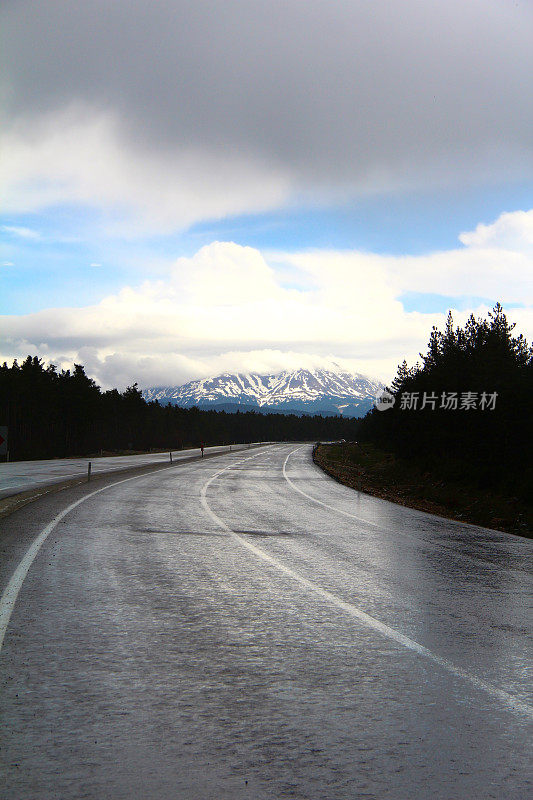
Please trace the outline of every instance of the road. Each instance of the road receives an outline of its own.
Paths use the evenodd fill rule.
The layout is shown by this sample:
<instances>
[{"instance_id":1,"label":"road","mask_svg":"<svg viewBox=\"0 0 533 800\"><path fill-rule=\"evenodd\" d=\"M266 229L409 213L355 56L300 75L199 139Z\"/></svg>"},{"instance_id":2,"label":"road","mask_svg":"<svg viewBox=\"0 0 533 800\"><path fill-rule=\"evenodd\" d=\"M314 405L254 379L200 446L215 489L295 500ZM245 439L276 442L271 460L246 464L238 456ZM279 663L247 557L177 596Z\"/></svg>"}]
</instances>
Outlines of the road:
<instances>
[{"instance_id":1,"label":"road","mask_svg":"<svg viewBox=\"0 0 533 800\"><path fill-rule=\"evenodd\" d=\"M10 800L93 799L192 800L306 798L316 800L487 800L522 800L531 795L531 739L533 704L530 677L532 543L525 539L449 521L364 495L335 483L312 463L310 445L276 445L194 461L129 478L108 477L92 495L84 485L53 494L2 520L2 615L5 634L0 660L3 784Z\"/></svg>"},{"instance_id":2,"label":"road","mask_svg":"<svg viewBox=\"0 0 533 800\"><path fill-rule=\"evenodd\" d=\"M138 467L165 463L170 460L169 451L159 453L150 453L138 455L88 458L78 458L9 462L0 463L0 498L11 496L28 490L50 485L74 478L87 476L89 462L90 462L92 475ZM200 455L200 448L181 451L172 451L173 460L181 460ZM205 454L209 455L229 451L229 446L205 447ZM244 445L233 445L232 449L243 449Z\"/></svg>"}]
</instances>

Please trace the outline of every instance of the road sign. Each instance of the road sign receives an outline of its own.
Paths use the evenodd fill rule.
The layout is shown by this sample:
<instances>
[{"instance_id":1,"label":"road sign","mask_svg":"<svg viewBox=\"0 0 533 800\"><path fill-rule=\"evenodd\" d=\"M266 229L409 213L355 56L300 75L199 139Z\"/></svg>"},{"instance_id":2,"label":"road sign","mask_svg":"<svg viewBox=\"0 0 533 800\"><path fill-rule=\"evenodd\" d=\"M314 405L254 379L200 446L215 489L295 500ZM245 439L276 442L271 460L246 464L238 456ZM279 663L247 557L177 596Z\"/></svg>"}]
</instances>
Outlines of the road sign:
<instances>
[{"instance_id":1,"label":"road sign","mask_svg":"<svg viewBox=\"0 0 533 800\"><path fill-rule=\"evenodd\" d=\"M8 449L8 426L0 426L0 455L7 455Z\"/></svg>"}]
</instances>

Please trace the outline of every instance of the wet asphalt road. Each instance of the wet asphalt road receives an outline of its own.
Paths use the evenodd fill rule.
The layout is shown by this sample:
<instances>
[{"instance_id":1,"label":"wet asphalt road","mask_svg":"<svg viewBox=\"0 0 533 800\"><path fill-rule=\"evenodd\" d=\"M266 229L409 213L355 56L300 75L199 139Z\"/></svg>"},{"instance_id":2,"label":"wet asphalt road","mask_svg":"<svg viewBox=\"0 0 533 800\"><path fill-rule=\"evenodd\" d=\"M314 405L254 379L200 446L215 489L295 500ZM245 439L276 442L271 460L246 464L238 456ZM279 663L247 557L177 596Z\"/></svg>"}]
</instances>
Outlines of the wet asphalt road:
<instances>
[{"instance_id":1,"label":"wet asphalt road","mask_svg":"<svg viewBox=\"0 0 533 800\"><path fill-rule=\"evenodd\" d=\"M0 655L3 796L15 800L104 798L204 800L208 798L424 799L494 798L523 800L532 794L531 585L532 544L525 539L447 521L366 496L335 483L311 463L310 446L277 445L181 465L121 481L85 499L57 522L33 560L16 599ZM80 486L28 506L3 520L1 581L3 590L35 536L59 513L86 493Z\"/></svg>"},{"instance_id":2,"label":"wet asphalt road","mask_svg":"<svg viewBox=\"0 0 533 800\"><path fill-rule=\"evenodd\" d=\"M0 499L42 486L50 485L74 478L87 476L89 461L91 465L92 475L149 465L166 464L170 459L169 452L149 453L137 455L89 458L78 458L26 461L0 462ZM186 460L200 455L200 448L180 451L172 451L173 461ZM206 455L229 451L229 445L204 448ZM241 449L244 445L234 445L232 449Z\"/></svg>"}]
</instances>

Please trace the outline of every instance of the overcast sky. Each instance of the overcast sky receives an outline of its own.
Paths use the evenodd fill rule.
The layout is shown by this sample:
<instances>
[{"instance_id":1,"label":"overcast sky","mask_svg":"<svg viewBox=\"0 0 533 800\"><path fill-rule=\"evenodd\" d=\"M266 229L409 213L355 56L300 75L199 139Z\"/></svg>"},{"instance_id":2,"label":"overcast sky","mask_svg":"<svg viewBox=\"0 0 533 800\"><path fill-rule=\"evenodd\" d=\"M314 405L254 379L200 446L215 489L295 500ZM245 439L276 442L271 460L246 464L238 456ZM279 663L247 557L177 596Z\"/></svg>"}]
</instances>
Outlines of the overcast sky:
<instances>
[{"instance_id":1,"label":"overcast sky","mask_svg":"<svg viewBox=\"0 0 533 800\"><path fill-rule=\"evenodd\" d=\"M34 352L63 366L80 360L104 386L171 384L225 370L271 370L338 360L387 381L402 358L416 359L434 324L442 325L448 306L461 321L470 310L480 314L500 299L523 332L533 339L533 204L532 3L495 0L326 0L150 2L143 0L47 0L43 3L8 0L2 5L1 134L2 281L0 358L8 360Z\"/></svg>"}]
</instances>

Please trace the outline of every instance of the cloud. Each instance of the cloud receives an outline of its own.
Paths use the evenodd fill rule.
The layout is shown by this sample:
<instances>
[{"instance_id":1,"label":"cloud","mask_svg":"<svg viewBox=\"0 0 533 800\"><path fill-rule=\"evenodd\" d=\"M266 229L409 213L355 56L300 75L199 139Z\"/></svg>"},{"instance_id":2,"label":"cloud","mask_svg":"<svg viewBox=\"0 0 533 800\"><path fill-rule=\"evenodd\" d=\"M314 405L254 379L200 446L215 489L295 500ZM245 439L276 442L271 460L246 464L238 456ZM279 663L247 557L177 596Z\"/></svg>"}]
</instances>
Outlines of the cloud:
<instances>
[{"instance_id":1,"label":"cloud","mask_svg":"<svg viewBox=\"0 0 533 800\"><path fill-rule=\"evenodd\" d=\"M335 289L337 273L313 287L302 291L283 288L276 273L259 251L232 243L215 242L199 250L192 258L178 258L167 278L126 288L91 307L50 309L26 316L2 318L2 355L23 357L28 352L40 353L46 344L46 358L57 358L60 364L83 360L92 374L107 385L128 383L135 379L142 383L178 383L191 378L226 369L281 369L304 362L313 365L335 357L347 360L360 371L369 366L394 369L390 354L392 338L412 346L428 333L425 315L406 315L390 290L380 298L383 277L371 279L354 274L342 292Z\"/></svg>"},{"instance_id":2,"label":"cloud","mask_svg":"<svg viewBox=\"0 0 533 800\"><path fill-rule=\"evenodd\" d=\"M533 173L531 104L524 102L533 65L530 35L533 13L530 3L512 4L503 0L371 2L360 0L325 3L321 0L272 0L266 4L242 0L161 0L155 3L144 0L48 0L43 4L12 0L1 8L4 42L2 95L6 118L2 146L6 164L4 209L23 212L65 203L82 203L114 213L116 225L129 224L129 230L172 230L200 220L278 207L294 200L320 202L356 194L443 185L525 180Z\"/></svg>"},{"instance_id":3,"label":"cloud","mask_svg":"<svg viewBox=\"0 0 533 800\"><path fill-rule=\"evenodd\" d=\"M504 213L494 222L490 224L479 223L474 231L461 233L459 238L462 243L470 247L491 247L530 253L533 251L533 209L526 211L518 211L510 213Z\"/></svg>"},{"instance_id":4,"label":"cloud","mask_svg":"<svg viewBox=\"0 0 533 800\"><path fill-rule=\"evenodd\" d=\"M97 208L106 213L108 229L116 234L131 233L138 235L150 230L163 232L186 227L201 218L220 217L230 214L259 212L283 202L288 196L287 180L272 168L250 161L237 153L221 157L193 144L163 154L125 145L121 138L120 124L115 113L96 111L75 104L53 115L36 116L31 125L7 127L0 138L3 154L2 206L13 213L34 212L67 202Z\"/></svg>"},{"instance_id":5,"label":"cloud","mask_svg":"<svg viewBox=\"0 0 533 800\"><path fill-rule=\"evenodd\" d=\"M307 275L329 287L328 292L338 294L338 302L356 302L359 284L364 281L367 293L373 285L376 302L387 297L398 297L407 292L437 294L449 297L472 296L500 299L507 303L533 304L533 285L531 278L533 267L532 237L533 225L533 211L518 211L503 214L490 225L479 224L474 231L461 233L459 237L464 246L453 250L439 251L419 256L387 256L349 251L340 253L319 251L275 256L305 270Z\"/></svg>"},{"instance_id":6,"label":"cloud","mask_svg":"<svg viewBox=\"0 0 533 800\"><path fill-rule=\"evenodd\" d=\"M140 378L142 387L176 385L194 378L207 377L225 373L246 372L258 372L262 374L272 374L299 368L339 368L354 372L361 371L361 364L351 359L335 357L331 354L324 356L300 352L265 349L254 351L230 351L199 359L174 354L154 355L140 357L133 354L117 353L103 357L94 348L84 348L80 353L80 360L90 374L97 375L102 385L113 387L130 385L136 379ZM364 363L365 372L375 374L375 366L371 360ZM59 365L66 368L71 366L72 361L64 357Z\"/></svg>"},{"instance_id":7,"label":"cloud","mask_svg":"<svg viewBox=\"0 0 533 800\"><path fill-rule=\"evenodd\" d=\"M230 242L215 242L200 249L193 257L177 259L165 279L147 281L104 298L99 304L82 308L59 308L2 320L2 357L23 357L28 353L39 353L64 365L80 360L104 386L125 385L137 379L141 385L173 384L223 371L254 370L270 372L298 365L320 366L338 359L351 368L389 381L403 357L413 363L426 344L432 325L444 326L445 313L406 312L399 298L410 290L456 297L468 295L525 307L511 309L510 315L529 339L533 338L533 289L531 285L533 258L527 250L527 234L524 239L514 238L515 250L471 244L452 250L412 257L396 257L349 251L320 251L268 254ZM524 220L520 211L515 218L504 214L489 227L517 230ZM283 284L287 265L298 273L300 288L286 288ZM491 306L482 304L472 311L484 316ZM455 311L457 322L465 322L468 311Z\"/></svg>"},{"instance_id":8,"label":"cloud","mask_svg":"<svg viewBox=\"0 0 533 800\"><path fill-rule=\"evenodd\" d=\"M40 240L41 236L39 232L29 228L21 226L16 226L2 225L1 230L9 235L25 239L36 240Z\"/></svg>"}]
</instances>

